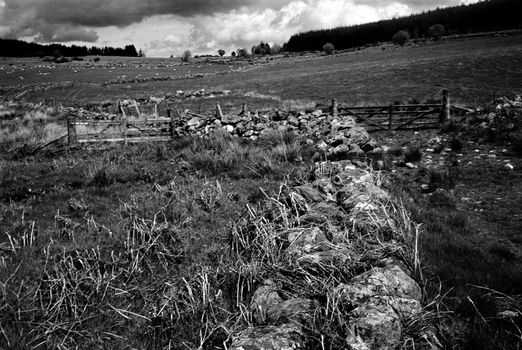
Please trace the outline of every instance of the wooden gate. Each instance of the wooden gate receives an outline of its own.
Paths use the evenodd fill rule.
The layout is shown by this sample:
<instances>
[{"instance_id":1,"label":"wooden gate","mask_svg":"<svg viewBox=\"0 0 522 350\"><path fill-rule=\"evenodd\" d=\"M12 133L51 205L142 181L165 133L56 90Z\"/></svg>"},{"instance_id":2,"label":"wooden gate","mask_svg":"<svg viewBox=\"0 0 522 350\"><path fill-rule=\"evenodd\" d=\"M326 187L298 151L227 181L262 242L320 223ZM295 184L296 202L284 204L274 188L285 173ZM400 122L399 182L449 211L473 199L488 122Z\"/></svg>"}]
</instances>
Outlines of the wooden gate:
<instances>
[{"instance_id":1,"label":"wooden gate","mask_svg":"<svg viewBox=\"0 0 522 350\"><path fill-rule=\"evenodd\" d=\"M379 106L357 107L340 107L339 111L341 115L347 115L355 117L357 122L366 126L369 131L384 131L399 130L420 129L439 128L440 124L441 104L425 104L423 105L399 105Z\"/></svg>"},{"instance_id":2,"label":"wooden gate","mask_svg":"<svg viewBox=\"0 0 522 350\"><path fill-rule=\"evenodd\" d=\"M450 118L449 92L444 89L443 94L442 102L438 104L397 104L374 106L338 106L335 100L331 103L334 115L351 116L355 118L357 122L365 126L370 131L383 131L404 130L427 129L434 129L438 128L443 124L449 122Z\"/></svg>"},{"instance_id":3,"label":"wooden gate","mask_svg":"<svg viewBox=\"0 0 522 350\"><path fill-rule=\"evenodd\" d=\"M144 120L130 120L126 119L120 120L95 120L69 121L68 126L68 135L69 143L115 142L133 142L156 141L166 141L171 140L175 137L174 132L174 120L167 118L156 118Z\"/></svg>"}]
</instances>

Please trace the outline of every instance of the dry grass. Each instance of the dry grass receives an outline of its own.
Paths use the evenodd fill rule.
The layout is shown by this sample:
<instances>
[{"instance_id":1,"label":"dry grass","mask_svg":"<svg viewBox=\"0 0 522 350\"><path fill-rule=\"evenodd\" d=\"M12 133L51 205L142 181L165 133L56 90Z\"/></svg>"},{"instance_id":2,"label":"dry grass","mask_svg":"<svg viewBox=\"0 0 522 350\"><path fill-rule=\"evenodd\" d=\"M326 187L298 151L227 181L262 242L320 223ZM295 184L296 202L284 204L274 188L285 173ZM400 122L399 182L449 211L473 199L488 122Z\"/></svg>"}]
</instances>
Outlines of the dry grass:
<instances>
[{"instance_id":1,"label":"dry grass","mask_svg":"<svg viewBox=\"0 0 522 350\"><path fill-rule=\"evenodd\" d=\"M239 267L229 252L229 232L244 212L246 203L255 206L264 195L258 189L262 186L269 194L281 180L307 166L281 156L281 149L292 149L292 145L250 143L220 134L209 140L187 139L177 144L118 146L100 150L72 150L56 155L28 157L22 160L6 159L2 164L0 185L1 223L6 229L0 244L0 347L7 349L139 348L204 349L224 348L230 334L250 318L240 304L236 303L237 289L243 283L235 270ZM242 268L241 276L249 272L257 277L255 266Z\"/></svg>"},{"instance_id":2,"label":"dry grass","mask_svg":"<svg viewBox=\"0 0 522 350\"><path fill-rule=\"evenodd\" d=\"M45 144L49 142L57 139L67 134L67 130L62 120L58 120L58 116L54 110L50 108L43 108L41 109L36 109L24 112L19 111L7 118L0 120L0 150L5 151L11 151L23 147L32 147Z\"/></svg>"}]
</instances>

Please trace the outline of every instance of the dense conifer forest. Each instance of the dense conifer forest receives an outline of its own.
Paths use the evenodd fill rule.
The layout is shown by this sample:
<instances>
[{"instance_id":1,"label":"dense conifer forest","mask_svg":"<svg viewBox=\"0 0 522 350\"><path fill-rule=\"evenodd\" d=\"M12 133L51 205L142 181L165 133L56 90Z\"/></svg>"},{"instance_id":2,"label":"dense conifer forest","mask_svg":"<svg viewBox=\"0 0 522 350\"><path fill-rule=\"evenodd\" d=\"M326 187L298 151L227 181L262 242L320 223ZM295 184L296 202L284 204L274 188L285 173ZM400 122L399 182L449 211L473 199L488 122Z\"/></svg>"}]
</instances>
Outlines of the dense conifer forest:
<instances>
[{"instance_id":1,"label":"dense conifer forest","mask_svg":"<svg viewBox=\"0 0 522 350\"><path fill-rule=\"evenodd\" d=\"M433 10L409 16L360 25L312 31L293 35L284 46L284 51L304 51L321 50L326 43L332 43L336 49L347 49L391 40L394 34L401 30L406 30L412 39L429 37L429 27L438 24L444 27L446 35L463 34L468 34L480 32L488 32L515 29L522 29L522 0L487 0L478 3Z\"/></svg>"},{"instance_id":2,"label":"dense conifer forest","mask_svg":"<svg viewBox=\"0 0 522 350\"><path fill-rule=\"evenodd\" d=\"M70 46L66 46L61 44L55 44L43 45L36 43L31 43L20 40L8 39L0 39L0 56L11 57L39 57L50 56L57 57L66 56L68 57L94 55L107 56L124 56L137 57L138 53L134 45L128 45L123 48L103 47L94 47L78 46L74 45Z\"/></svg>"}]
</instances>

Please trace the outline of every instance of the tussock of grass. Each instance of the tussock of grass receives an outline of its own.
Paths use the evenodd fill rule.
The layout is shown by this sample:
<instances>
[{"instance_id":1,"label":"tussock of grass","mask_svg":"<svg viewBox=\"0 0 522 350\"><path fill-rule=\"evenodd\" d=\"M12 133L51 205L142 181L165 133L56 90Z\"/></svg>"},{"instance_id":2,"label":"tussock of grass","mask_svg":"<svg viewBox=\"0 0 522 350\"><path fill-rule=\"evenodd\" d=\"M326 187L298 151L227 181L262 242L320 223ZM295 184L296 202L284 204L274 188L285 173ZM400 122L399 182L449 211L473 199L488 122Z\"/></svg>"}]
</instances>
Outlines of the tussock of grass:
<instances>
[{"instance_id":1,"label":"tussock of grass","mask_svg":"<svg viewBox=\"0 0 522 350\"><path fill-rule=\"evenodd\" d=\"M191 143L183 143L180 158L195 168L211 176L219 174L224 174L236 179L251 177L263 177L270 175L277 179L282 179L288 172L288 165L299 164L312 156L306 146L292 134L275 131L257 142L235 138L224 132L217 132L207 139L198 140Z\"/></svg>"},{"instance_id":2,"label":"tussock of grass","mask_svg":"<svg viewBox=\"0 0 522 350\"><path fill-rule=\"evenodd\" d=\"M419 162L422 158L422 154L421 150L419 146L408 146L404 152L404 158L405 162L413 162L411 163Z\"/></svg>"}]
</instances>

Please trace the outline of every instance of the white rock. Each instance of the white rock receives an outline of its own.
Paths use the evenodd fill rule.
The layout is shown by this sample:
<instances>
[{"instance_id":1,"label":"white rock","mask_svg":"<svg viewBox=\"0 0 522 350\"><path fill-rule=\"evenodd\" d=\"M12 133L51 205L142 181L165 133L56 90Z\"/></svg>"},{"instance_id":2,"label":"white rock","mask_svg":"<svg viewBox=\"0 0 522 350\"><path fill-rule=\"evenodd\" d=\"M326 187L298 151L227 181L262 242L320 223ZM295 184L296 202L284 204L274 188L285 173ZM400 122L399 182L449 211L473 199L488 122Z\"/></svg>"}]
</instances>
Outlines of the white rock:
<instances>
[{"instance_id":1,"label":"white rock","mask_svg":"<svg viewBox=\"0 0 522 350\"><path fill-rule=\"evenodd\" d=\"M233 133L234 131L234 127L231 125L227 125L222 128L227 131L229 133Z\"/></svg>"}]
</instances>

